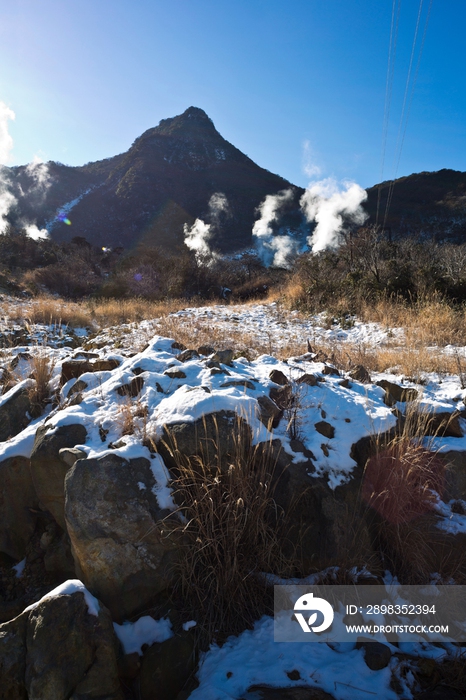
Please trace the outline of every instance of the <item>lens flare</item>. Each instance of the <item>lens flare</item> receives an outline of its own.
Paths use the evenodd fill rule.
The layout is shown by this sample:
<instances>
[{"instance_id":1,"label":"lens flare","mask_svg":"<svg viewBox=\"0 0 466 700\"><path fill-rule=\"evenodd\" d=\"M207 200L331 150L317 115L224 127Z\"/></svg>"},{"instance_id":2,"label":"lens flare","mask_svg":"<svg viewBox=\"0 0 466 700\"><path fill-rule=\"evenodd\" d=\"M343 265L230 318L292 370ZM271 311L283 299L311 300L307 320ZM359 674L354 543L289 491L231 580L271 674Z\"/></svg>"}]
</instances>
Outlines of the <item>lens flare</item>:
<instances>
[{"instance_id":1,"label":"lens flare","mask_svg":"<svg viewBox=\"0 0 466 700\"><path fill-rule=\"evenodd\" d=\"M71 221L67 218L67 216L65 212L60 211L60 212L57 213L57 219L67 225L71 225Z\"/></svg>"}]
</instances>

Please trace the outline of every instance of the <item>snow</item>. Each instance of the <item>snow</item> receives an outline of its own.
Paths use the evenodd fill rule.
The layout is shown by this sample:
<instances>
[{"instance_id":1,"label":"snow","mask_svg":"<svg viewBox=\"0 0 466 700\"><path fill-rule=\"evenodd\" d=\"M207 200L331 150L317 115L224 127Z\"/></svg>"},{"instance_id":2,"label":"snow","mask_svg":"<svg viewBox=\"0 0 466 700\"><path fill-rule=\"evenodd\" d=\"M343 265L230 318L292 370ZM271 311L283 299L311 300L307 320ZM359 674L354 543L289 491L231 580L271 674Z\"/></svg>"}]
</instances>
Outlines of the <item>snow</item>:
<instances>
[{"instance_id":1,"label":"snow","mask_svg":"<svg viewBox=\"0 0 466 700\"><path fill-rule=\"evenodd\" d=\"M365 663L363 649L356 650L353 645L345 645L342 651L334 649L324 643L296 643L274 642L272 617L264 617L254 625L254 629L245 631L238 637L230 637L221 648L214 645L202 658L198 674L200 686L190 694L190 700L228 700L241 697L251 685L265 684L275 687L291 687L303 685L324 690L338 700L354 700L371 695L382 700L395 700L398 695L390 688L391 666L376 672L370 670ZM301 680L291 682L287 674L295 669L299 672Z\"/></svg>"},{"instance_id":2,"label":"snow","mask_svg":"<svg viewBox=\"0 0 466 700\"><path fill-rule=\"evenodd\" d=\"M163 618L159 620L155 620L150 616L143 616L133 623L126 621L121 625L117 623L113 623L115 632L123 647L125 654L129 654L137 652L140 656L143 653L142 648L144 644L151 645L156 642L160 643L167 640L173 636L170 620Z\"/></svg>"},{"instance_id":3,"label":"snow","mask_svg":"<svg viewBox=\"0 0 466 700\"><path fill-rule=\"evenodd\" d=\"M186 622L182 625L183 630L185 631L189 631L189 630L197 625L197 622L193 620Z\"/></svg>"},{"instance_id":4,"label":"snow","mask_svg":"<svg viewBox=\"0 0 466 700\"><path fill-rule=\"evenodd\" d=\"M66 581L45 595L38 601L25 608L24 612L32 610L46 600L64 595L72 595L75 593L79 592L84 594L86 604L87 604L89 614L96 616L98 616L100 608L99 601L91 594L80 580L73 579Z\"/></svg>"}]
</instances>

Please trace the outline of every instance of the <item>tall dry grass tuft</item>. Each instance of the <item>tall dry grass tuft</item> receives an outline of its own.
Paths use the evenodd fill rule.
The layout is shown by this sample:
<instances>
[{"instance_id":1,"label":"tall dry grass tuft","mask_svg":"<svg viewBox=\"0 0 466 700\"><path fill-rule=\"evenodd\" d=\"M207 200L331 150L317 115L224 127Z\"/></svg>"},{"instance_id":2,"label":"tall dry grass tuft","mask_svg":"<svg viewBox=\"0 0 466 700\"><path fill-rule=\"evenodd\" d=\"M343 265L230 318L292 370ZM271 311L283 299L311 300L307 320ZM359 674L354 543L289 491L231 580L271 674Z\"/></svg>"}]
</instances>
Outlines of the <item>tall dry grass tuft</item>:
<instances>
[{"instance_id":1,"label":"tall dry grass tuft","mask_svg":"<svg viewBox=\"0 0 466 700\"><path fill-rule=\"evenodd\" d=\"M280 546L280 532L284 521L273 500L273 464L272 450L250 448L249 441L237 437L234 454L227 466L219 457L209 461L196 457L189 458L177 452L177 477L174 484L176 500L185 519L182 529L185 543L183 555L179 565L178 592L187 604L190 613L198 620L200 638L205 642L221 639L251 627L254 621L273 608L270 590L260 573L269 571L284 577L291 571L290 563L283 555ZM234 431L240 437L242 430Z\"/></svg>"},{"instance_id":2,"label":"tall dry grass tuft","mask_svg":"<svg viewBox=\"0 0 466 700\"><path fill-rule=\"evenodd\" d=\"M362 489L362 498L374 514L373 525L380 550L388 559L388 566L399 578L402 583L411 584L429 583L431 574L436 572L446 579L451 577L463 579L466 572L466 554L452 550L452 544L436 526L436 518L432 517L437 499L443 495L445 478L445 465L439 454L432 449L437 425L433 414L422 409L417 402L410 402L401 432L391 439L375 439L375 453L366 464ZM444 430L446 426L440 426L437 430Z\"/></svg>"},{"instance_id":3,"label":"tall dry grass tuft","mask_svg":"<svg viewBox=\"0 0 466 700\"><path fill-rule=\"evenodd\" d=\"M31 359L31 376L34 380L34 383L27 392L31 403L32 409L31 413L32 417L38 417L42 412L46 404L50 398L50 382L53 376L54 362L47 354L44 348L40 348L38 352L34 354Z\"/></svg>"}]
</instances>

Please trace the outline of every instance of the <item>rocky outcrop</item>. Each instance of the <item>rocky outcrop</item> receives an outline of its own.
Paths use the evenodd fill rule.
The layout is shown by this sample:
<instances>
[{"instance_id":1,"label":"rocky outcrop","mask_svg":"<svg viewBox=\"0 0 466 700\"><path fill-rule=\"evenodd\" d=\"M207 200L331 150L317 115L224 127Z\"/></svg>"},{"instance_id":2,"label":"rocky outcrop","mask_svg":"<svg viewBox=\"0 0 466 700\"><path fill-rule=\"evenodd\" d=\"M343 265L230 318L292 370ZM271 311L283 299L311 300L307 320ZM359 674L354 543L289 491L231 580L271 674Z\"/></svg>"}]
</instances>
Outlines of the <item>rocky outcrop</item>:
<instances>
[{"instance_id":1,"label":"rocky outcrop","mask_svg":"<svg viewBox=\"0 0 466 700\"><path fill-rule=\"evenodd\" d=\"M83 592L46 598L10 622L0 625L0 700L66 700L70 698L85 698L89 700L123 700L118 678L117 667L118 642L115 635L109 612L100 604L97 616L90 613Z\"/></svg>"},{"instance_id":2,"label":"rocky outcrop","mask_svg":"<svg viewBox=\"0 0 466 700\"><path fill-rule=\"evenodd\" d=\"M387 380L379 380L376 384L385 390L385 394L384 401L386 405L391 406L395 405L398 402L409 402L414 401L419 397L419 393L415 388L403 387Z\"/></svg>"},{"instance_id":3,"label":"rocky outcrop","mask_svg":"<svg viewBox=\"0 0 466 700\"><path fill-rule=\"evenodd\" d=\"M206 465L220 463L221 468L226 467L237 451L238 442L243 445L251 443L251 431L247 423L234 412L223 410L215 413L207 414L196 421L173 423L165 426L162 439L158 444L158 449L168 467L175 470L180 458L201 457Z\"/></svg>"},{"instance_id":4,"label":"rocky outcrop","mask_svg":"<svg viewBox=\"0 0 466 700\"><path fill-rule=\"evenodd\" d=\"M31 410L32 408L27 389L22 386L10 389L1 399L0 412L0 442L6 440L22 431L28 425L31 420Z\"/></svg>"},{"instance_id":5,"label":"rocky outcrop","mask_svg":"<svg viewBox=\"0 0 466 700\"><path fill-rule=\"evenodd\" d=\"M110 371L119 366L120 361L115 359L97 359L92 361L86 360L69 360L62 363L61 380L62 385L73 378L78 379L82 374L90 372L93 373L103 371Z\"/></svg>"},{"instance_id":6,"label":"rocky outcrop","mask_svg":"<svg viewBox=\"0 0 466 700\"><path fill-rule=\"evenodd\" d=\"M44 509L51 513L61 527L65 530L64 507L64 481L70 465L59 456L60 450L64 448L73 448L78 444L85 443L87 433L85 427L79 424L62 426L55 429L46 424L39 427L37 431L31 456L31 469L32 479L37 496Z\"/></svg>"},{"instance_id":7,"label":"rocky outcrop","mask_svg":"<svg viewBox=\"0 0 466 700\"><path fill-rule=\"evenodd\" d=\"M177 537L170 519L163 520L169 513L160 508L156 496L152 490L156 483L148 459L140 458L128 461L116 455L110 454L97 459L78 460L70 470L65 479L66 502L65 511L67 529L71 540L73 553L79 574L86 585L110 610L114 618L120 620L129 616L147 604L159 592L166 588L172 576L172 568L177 556Z\"/></svg>"},{"instance_id":8,"label":"rocky outcrop","mask_svg":"<svg viewBox=\"0 0 466 700\"><path fill-rule=\"evenodd\" d=\"M35 523L34 511L38 509L38 500L32 483L29 458L19 456L6 459L0 463L0 551L12 557L17 562L24 557L26 548L34 531Z\"/></svg>"},{"instance_id":9,"label":"rocky outcrop","mask_svg":"<svg viewBox=\"0 0 466 700\"><path fill-rule=\"evenodd\" d=\"M276 440L264 448L273 450L268 458L275 466L275 482L273 497L278 506L283 509L288 527L284 551L302 562L303 570L307 572L318 571L337 564L341 566L365 565L377 568L379 559L374 550L370 528L364 516L364 508L359 501L363 467L355 467L348 481L332 490L325 478L310 476L316 471L311 458L301 462L292 462L292 458L285 452L279 440Z\"/></svg>"}]
</instances>

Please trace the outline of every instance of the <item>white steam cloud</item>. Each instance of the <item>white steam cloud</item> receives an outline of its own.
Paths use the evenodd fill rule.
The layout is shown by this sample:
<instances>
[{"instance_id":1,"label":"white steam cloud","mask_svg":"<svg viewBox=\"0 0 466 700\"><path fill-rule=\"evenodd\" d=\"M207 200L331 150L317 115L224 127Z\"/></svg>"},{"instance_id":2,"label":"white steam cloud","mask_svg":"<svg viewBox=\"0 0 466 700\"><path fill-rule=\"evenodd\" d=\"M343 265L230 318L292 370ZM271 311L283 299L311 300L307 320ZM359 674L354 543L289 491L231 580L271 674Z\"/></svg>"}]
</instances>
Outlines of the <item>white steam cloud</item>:
<instances>
[{"instance_id":1,"label":"white steam cloud","mask_svg":"<svg viewBox=\"0 0 466 700\"><path fill-rule=\"evenodd\" d=\"M287 235L273 235L272 223L276 221L283 206L293 198L293 189L286 189L274 195L267 195L265 199L258 208L258 212L261 216L254 224L252 234L255 239L255 244L261 259L266 266L289 267L291 257L298 252L298 244L294 239Z\"/></svg>"},{"instance_id":2,"label":"white steam cloud","mask_svg":"<svg viewBox=\"0 0 466 700\"><path fill-rule=\"evenodd\" d=\"M7 173L7 169L2 166L9 161L13 145L13 140L8 128L10 121L15 119L15 114L4 102L0 101L0 235L5 234L8 227L8 214L18 201L14 194L10 190L10 185ZM32 179L33 183L29 190L36 198L43 199L52 181L47 165L36 155L32 162L25 169L26 174ZM35 223L24 221L23 226L26 234L35 240L48 238L48 233L46 229L39 229ZM22 188L18 185L19 192L23 195Z\"/></svg>"},{"instance_id":3,"label":"white steam cloud","mask_svg":"<svg viewBox=\"0 0 466 700\"><path fill-rule=\"evenodd\" d=\"M36 224L30 224L25 226L25 231L27 236L35 240L42 240L50 238L47 229L43 228L44 229L39 229Z\"/></svg>"},{"instance_id":4,"label":"white steam cloud","mask_svg":"<svg viewBox=\"0 0 466 700\"><path fill-rule=\"evenodd\" d=\"M213 194L209 201L209 217L212 223L207 224L201 219L196 219L192 227L184 223L184 243L190 250L194 251L198 264L211 266L219 257L217 253L210 248L210 241L214 235L215 229L219 225L221 215L230 216L230 210L228 201L224 193L219 192Z\"/></svg>"},{"instance_id":5,"label":"white steam cloud","mask_svg":"<svg viewBox=\"0 0 466 700\"><path fill-rule=\"evenodd\" d=\"M8 122L15 119L15 114L4 102L0 101L0 164L6 164L9 160L11 151L13 147L13 140L8 129Z\"/></svg>"},{"instance_id":6,"label":"white steam cloud","mask_svg":"<svg viewBox=\"0 0 466 700\"><path fill-rule=\"evenodd\" d=\"M369 217L360 205L367 199L367 192L357 184L346 182L341 190L336 181L330 178L311 184L301 198L300 204L308 222L316 222L316 226L311 236L308 237L307 242L314 254L329 247L337 247L340 242L340 234L342 233L345 221L361 225Z\"/></svg>"},{"instance_id":7,"label":"white steam cloud","mask_svg":"<svg viewBox=\"0 0 466 700\"><path fill-rule=\"evenodd\" d=\"M41 158L36 155L31 163L26 166L26 174L33 179L34 183L33 187L35 194L38 194L44 197L46 192L52 183L52 178L49 172L47 164L43 162Z\"/></svg>"}]
</instances>

